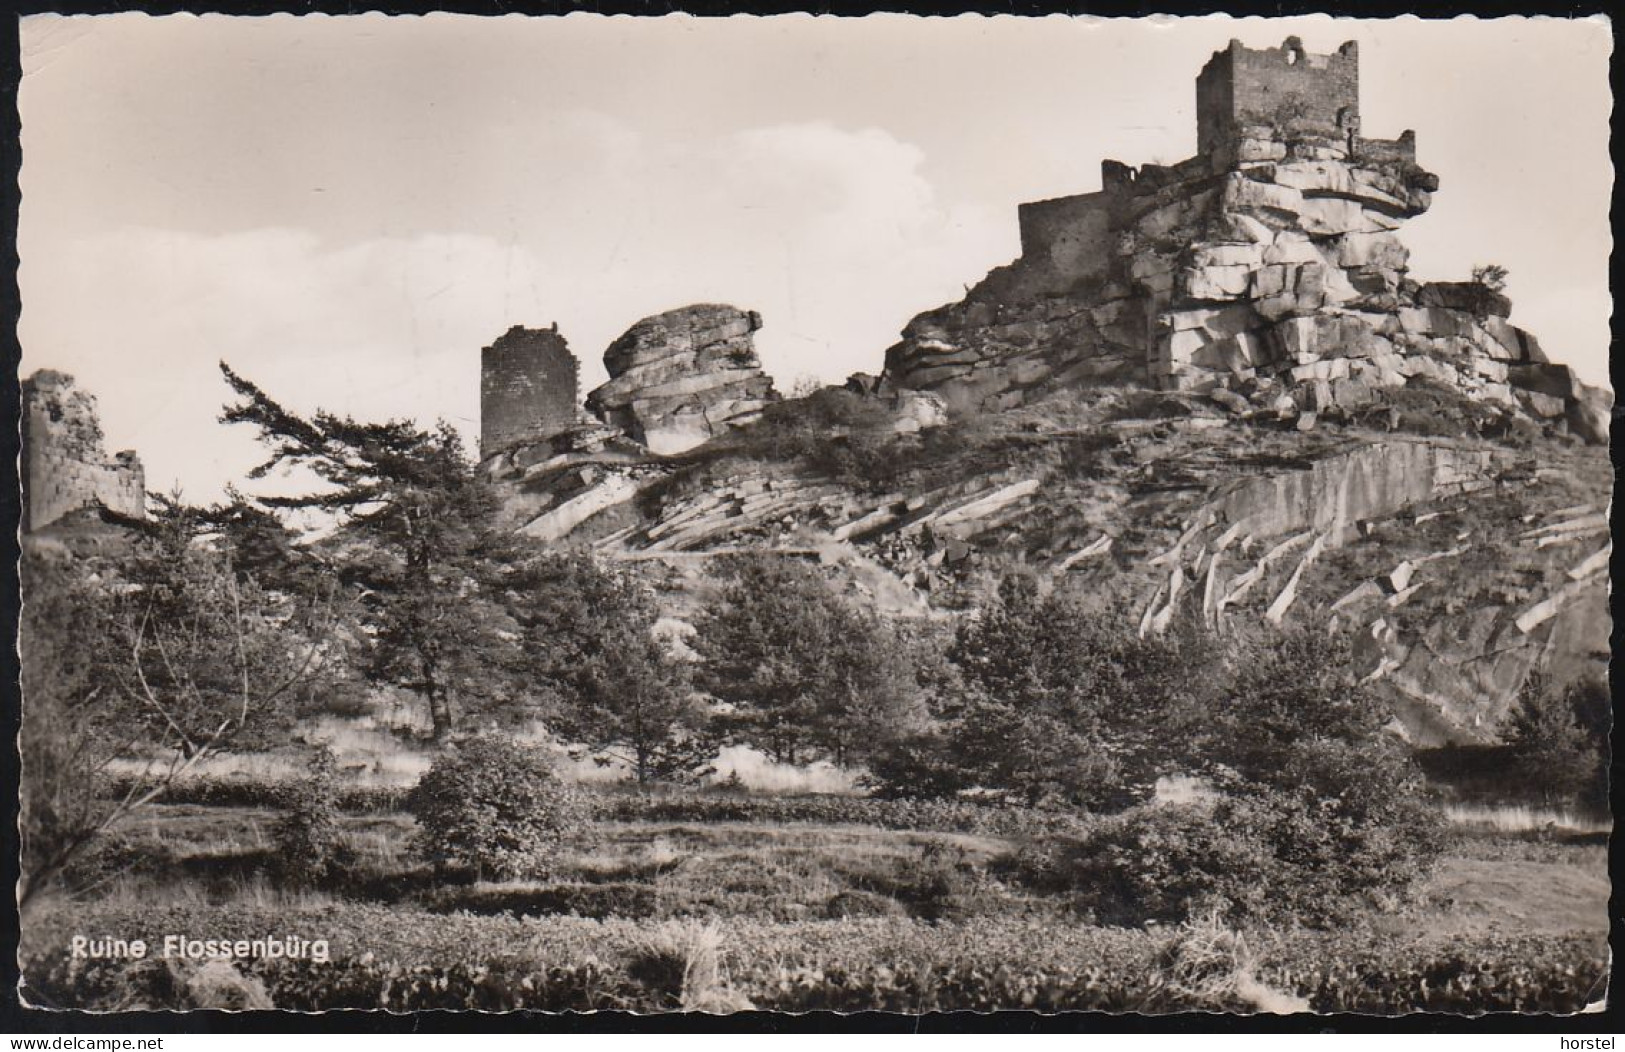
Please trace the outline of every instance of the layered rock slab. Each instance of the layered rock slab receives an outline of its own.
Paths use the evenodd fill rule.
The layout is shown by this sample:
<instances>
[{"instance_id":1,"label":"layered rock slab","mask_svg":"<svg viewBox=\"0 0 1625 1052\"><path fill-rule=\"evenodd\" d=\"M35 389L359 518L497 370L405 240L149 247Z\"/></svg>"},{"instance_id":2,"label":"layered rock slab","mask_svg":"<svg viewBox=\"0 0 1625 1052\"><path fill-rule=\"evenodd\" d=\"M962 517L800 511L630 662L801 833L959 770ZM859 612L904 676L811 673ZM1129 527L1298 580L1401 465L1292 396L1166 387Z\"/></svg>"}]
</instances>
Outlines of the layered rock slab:
<instances>
[{"instance_id":1,"label":"layered rock slab","mask_svg":"<svg viewBox=\"0 0 1625 1052\"><path fill-rule=\"evenodd\" d=\"M642 319L609 346L603 358L611 379L587 395L587 410L656 453L666 455L684 452L757 418L766 404L777 399L771 378L763 374L752 336L761 326L760 314L725 305L703 304L686 307Z\"/></svg>"}]
</instances>

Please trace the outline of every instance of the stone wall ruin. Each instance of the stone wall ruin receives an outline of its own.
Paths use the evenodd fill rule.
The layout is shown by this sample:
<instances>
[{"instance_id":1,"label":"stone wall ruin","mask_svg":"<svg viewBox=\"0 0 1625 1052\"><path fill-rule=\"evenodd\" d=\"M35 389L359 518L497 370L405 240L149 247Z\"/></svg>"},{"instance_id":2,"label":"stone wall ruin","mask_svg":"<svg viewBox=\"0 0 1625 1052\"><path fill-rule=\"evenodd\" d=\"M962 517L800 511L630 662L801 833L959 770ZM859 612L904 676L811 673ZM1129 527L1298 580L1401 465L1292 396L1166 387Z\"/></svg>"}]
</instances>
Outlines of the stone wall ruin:
<instances>
[{"instance_id":1,"label":"stone wall ruin","mask_svg":"<svg viewBox=\"0 0 1625 1052\"><path fill-rule=\"evenodd\" d=\"M70 375L43 369L21 383L22 439L23 532L31 532L46 527L77 511L101 505L125 517L140 518L145 516L145 472L136 452L125 450L108 457L93 395L78 388Z\"/></svg>"}]
</instances>

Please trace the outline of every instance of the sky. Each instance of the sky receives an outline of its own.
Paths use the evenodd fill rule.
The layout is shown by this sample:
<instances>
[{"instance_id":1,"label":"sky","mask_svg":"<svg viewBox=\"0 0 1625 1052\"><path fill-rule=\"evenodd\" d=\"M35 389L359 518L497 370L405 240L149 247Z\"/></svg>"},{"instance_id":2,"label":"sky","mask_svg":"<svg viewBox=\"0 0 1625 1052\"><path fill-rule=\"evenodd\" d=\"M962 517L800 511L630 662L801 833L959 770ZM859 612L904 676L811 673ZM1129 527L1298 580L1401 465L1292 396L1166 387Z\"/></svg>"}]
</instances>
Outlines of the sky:
<instances>
[{"instance_id":1,"label":"sky","mask_svg":"<svg viewBox=\"0 0 1625 1052\"><path fill-rule=\"evenodd\" d=\"M1362 131L1376 139L1416 130L1419 162L1442 177L1432 210L1401 229L1418 280L1464 279L1476 263L1506 265L1516 322L1592 383L1608 384L1610 27L1604 19L1396 20L1178 18L658 17L127 15L31 16L22 20L20 273L22 369L60 368L97 396L110 449L138 449L152 488L210 501L261 458L250 433L215 422L228 393L216 365L223 359L293 409L455 423L476 446L479 350L513 325L558 325L582 363L582 394L604 380L602 349L639 318L694 302L725 302L763 314L757 349L780 386L880 370L884 351L912 315L950 301L1019 252L1016 204L1099 189L1099 160L1172 163L1195 153L1194 76L1233 37L1260 48L1297 34L1313 53L1360 41Z\"/></svg>"}]
</instances>

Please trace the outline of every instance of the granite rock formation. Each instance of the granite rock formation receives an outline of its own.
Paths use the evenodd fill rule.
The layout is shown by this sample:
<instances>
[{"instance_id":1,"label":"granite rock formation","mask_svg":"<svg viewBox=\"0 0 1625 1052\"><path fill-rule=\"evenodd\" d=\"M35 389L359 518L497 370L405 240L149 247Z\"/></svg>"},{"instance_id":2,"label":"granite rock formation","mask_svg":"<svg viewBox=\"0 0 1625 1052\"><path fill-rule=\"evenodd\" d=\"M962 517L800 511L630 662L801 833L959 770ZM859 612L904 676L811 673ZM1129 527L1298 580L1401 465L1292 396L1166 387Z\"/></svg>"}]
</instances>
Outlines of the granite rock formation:
<instances>
[{"instance_id":1,"label":"granite rock formation","mask_svg":"<svg viewBox=\"0 0 1625 1052\"><path fill-rule=\"evenodd\" d=\"M745 427L774 395L750 344L759 319L730 307L695 306L640 321L605 353L612 380L587 397L599 424L515 447L486 460L516 532L540 543L588 549L651 574L675 619L708 591L708 561L747 549L818 561L840 585L888 617L952 617L974 608L976 584L1018 565L1053 581L1064 579L1143 635L1194 615L1219 634L1299 623L1352 636L1369 680L1392 699L1404 730L1418 744L1493 741L1532 670L1561 681L1595 673L1608 652L1607 535L1609 398L1547 359L1535 337L1511 324L1509 300L1484 281L1416 283L1397 228L1427 209L1439 182L1416 163L1414 135L1383 142L1360 135L1355 46L1312 56L1291 39L1280 49L1227 48L1197 80L1199 157L1173 166L1104 164L1101 192L1021 206L1022 255L953 304L914 318L878 376L857 372L843 386L844 417L812 398L777 405L759 427Z\"/></svg>"},{"instance_id":2,"label":"granite rock formation","mask_svg":"<svg viewBox=\"0 0 1625 1052\"><path fill-rule=\"evenodd\" d=\"M1599 444L1606 439L1610 396L1580 382L1568 367L1549 362L1536 338L1507 321L1511 305L1498 291L1473 282L1418 284L1410 279L1399 226L1428 208L1439 179L1417 165L1413 132L1388 141L1364 138L1358 125L1357 46L1349 42L1333 55L1310 55L1294 37L1278 49L1250 50L1235 42L1212 58L1197 81L1199 155L1171 166L1103 162L1101 191L1020 206L1022 256L973 287L963 301L916 316L886 356L886 377L899 386L935 391L962 408L1008 408L1055 388L1102 382L1145 384L1172 390L1210 392L1233 412L1317 413L1358 408L1372 401L1374 390L1430 380Z\"/></svg>"},{"instance_id":3,"label":"granite rock formation","mask_svg":"<svg viewBox=\"0 0 1625 1052\"><path fill-rule=\"evenodd\" d=\"M82 509L102 507L132 519L145 516L145 482L143 465L134 451L121 451L111 456L106 453L94 395L77 387L72 377L58 371L40 370L22 383L22 482L24 494L23 531L32 533Z\"/></svg>"},{"instance_id":4,"label":"granite rock formation","mask_svg":"<svg viewBox=\"0 0 1625 1052\"><path fill-rule=\"evenodd\" d=\"M602 421L620 429L655 453L667 455L684 452L759 416L764 405L777 398L771 379L762 372L751 335L761 327L760 315L723 305L693 305L640 320L610 345L603 357L611 379L587 395L587 408Z\"/></svg>"}]
</instances>

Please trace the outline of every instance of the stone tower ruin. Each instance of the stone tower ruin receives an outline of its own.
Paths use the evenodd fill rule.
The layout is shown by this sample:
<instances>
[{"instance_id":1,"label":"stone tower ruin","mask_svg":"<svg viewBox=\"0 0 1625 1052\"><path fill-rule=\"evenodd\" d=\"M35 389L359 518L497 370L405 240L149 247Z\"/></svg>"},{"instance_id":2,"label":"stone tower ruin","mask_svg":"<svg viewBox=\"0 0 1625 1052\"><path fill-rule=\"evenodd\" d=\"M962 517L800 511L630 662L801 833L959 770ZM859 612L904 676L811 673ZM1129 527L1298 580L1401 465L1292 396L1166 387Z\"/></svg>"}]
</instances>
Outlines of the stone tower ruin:
<instances>
[{"instance_id":1,"label":"stone tower ruin","mask_svg":"<svg viewBox=\"0 0 1625 1052\"><path fill-rule=\"evenodd\" d=\"M516 325L481 352L481 422L480 457L485 459L521 443L546 440L574 426L578 418L578 363L554 323L549 329L529 329Z\"/></svg>"},{"instance_id":2,"label":"stone tower ruin","mask_svg":"<svg viewBox=\"0 0 1625 1052\"><path fill-rule=\"evenodd\" d=\"M23 425L22 440L23 532L32 532L56 522L74 512L99 505L130 518L145 517L145 471L135 452L126 450L108 457L93 395L78 388L70 375L43 369L21 383Z\"/></svg>"},{"instance_id":3,"label":"stone tower ruin","mask_svg":"<svg viewBox=\"0 0 1625 1052\"><path fill-rule=\"evenodd\" d=\"M1312 131L1345 141L1351 154L1358 134L1358 44L1349 40L1334 53L1325 55L1307 53L1298 37L1289 37L1279 48L1250 49L1233 39L1225 49L1215 53L1196 79L1198 153L1215 160L1217 166L1226 167L1238 160L1238 149L1249 128L1260 126L1294 132Z\"/></svg>"}]
</instances>

